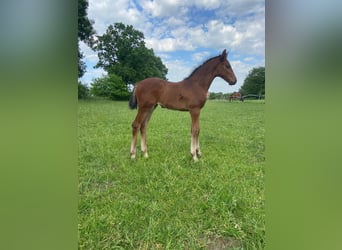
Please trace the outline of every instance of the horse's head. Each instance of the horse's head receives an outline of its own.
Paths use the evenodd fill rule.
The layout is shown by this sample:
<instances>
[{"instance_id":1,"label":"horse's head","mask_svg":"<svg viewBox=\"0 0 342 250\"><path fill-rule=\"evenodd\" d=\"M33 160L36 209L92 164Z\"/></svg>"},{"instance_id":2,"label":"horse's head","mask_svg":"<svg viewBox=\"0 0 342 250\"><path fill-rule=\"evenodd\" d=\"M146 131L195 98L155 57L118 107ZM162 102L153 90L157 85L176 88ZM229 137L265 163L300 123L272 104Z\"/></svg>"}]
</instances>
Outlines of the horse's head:
<instances>
[{"instance_id":1,"label":"horse's head","mask_svg":"<svg viewBox=\"0 0 342 250\"><path fill-rule=\"evenodd\" d=\"M227 54L226 49L224 49L224 50L220 56L219 57L220 62L217 69L217 75L222 78L226 81L231 85L234 85L237 81L236 77L232 68L227 58L228 52Z\"/></svg>"}]
</instances>

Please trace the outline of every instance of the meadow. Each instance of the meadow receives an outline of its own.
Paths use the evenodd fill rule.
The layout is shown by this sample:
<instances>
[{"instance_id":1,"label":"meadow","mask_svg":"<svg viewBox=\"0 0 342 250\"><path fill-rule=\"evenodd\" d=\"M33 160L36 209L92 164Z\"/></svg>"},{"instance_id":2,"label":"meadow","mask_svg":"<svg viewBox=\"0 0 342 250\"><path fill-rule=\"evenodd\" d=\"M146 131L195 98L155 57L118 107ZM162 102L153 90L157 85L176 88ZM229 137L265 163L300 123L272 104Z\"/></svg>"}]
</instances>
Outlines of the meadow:
<instances>
[{"instance_id":1,"label":"meadow","mask_svg":"<svg viewBox=\"0 0 342 250\"><path fill-rule=\"evenodd\" d=\"M210 100L202 110L200 118L200 142L202 157L198 162L192 162L190 154L190 113L169 110L158 107L152 115L147 132L147 139L149 158L145 159L140 154L140 143L137 149L137 158L134 162L130 160L131 125L137 111L128 109L128 103L102 100L80 100L78 112L79 167L79 205L78 221L79 249L263 249L265 245L265 112L264 101L229 102Z\"/></svg>"}]
</instances>

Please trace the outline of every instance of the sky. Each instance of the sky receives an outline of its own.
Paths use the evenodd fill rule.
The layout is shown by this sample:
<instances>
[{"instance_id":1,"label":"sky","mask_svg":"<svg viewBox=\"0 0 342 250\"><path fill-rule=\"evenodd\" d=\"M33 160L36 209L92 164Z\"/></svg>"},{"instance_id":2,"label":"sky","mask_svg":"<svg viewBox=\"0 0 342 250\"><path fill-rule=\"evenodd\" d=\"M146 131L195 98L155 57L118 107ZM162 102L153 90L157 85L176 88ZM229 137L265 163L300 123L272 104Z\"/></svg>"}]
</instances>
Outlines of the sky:
<instances>
[{"instance_id":1,"label":"sky","mask_svg":"<svg viewBox=\"0 0 342 250\"><path fill-rule=\"evenodd\" d=\"M265 0L89 0L88 18L94 21L94 28L97 35L103 35L110 24L121 22L127 25L133 25L134 29L141 31L145 37L146 47L153 49L156 55L160 57L168 69L167 79L171 81L181 81L206 60L214 56L220 55L225 48L228 52L228 58L237 78L237 84L231 87L222 78L215 78L209 90L211 92L218 92L229 93L239 90L250 70L256 67L265 66ZM80 47L85 56L84 61L87 67L87 71L81 79L82 83L90 84L94 78L100 77L106 73L100 68L95 69L94 66L98 61L97 53L93 51L81 42Z\"/></svg>"}]
</instances>

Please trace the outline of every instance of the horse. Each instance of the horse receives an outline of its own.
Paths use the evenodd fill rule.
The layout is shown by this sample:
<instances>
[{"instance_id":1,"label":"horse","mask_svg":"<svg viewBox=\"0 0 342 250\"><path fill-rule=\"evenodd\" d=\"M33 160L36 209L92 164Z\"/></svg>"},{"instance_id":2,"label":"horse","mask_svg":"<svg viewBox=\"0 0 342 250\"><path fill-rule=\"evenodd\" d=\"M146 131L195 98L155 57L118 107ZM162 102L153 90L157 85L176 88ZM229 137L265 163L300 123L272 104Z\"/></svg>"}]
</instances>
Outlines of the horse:
<instances>
[{"instance_id":1,"label":"horse","mask_svg":"<svg viewBox=\"0 0 342 250\"><path fill-rule=\"evenodd\" d=\"M188 77L181 81L177 82L171 82L157 78L148 78L136 83L129 101L129 107L132 109L139 108L137 114L132 124L132 138L130 152L131 159L134 160L136 157L137 138L139 130L141 135L141 152L146 159L148 156L146 140L146 132L148 123L153 112L159 104L163 108L181 111L189 111L191 118L191 137L190 152L193 160L196 162L201 155L198 138L200 129L199 122L200 111L206 103L208 90L215 77L221 77L230 85L234 85L237 81L236 77L230 63L227 58L228 53L225 48L219 56L212 57L196 68Z\"/></svg>"},{"instance_id":2,"label":"horse","mask_svg":"<svg viewBox=\"0 0 342 250\"><path fill-rule=\"evenodd\" d=\"M244 100L243 95L242 97L241 93L237 92L234 92L230 95L229 100L231 103L233 99L237 99L243 102Z\"/></svg>"}]
</instances>

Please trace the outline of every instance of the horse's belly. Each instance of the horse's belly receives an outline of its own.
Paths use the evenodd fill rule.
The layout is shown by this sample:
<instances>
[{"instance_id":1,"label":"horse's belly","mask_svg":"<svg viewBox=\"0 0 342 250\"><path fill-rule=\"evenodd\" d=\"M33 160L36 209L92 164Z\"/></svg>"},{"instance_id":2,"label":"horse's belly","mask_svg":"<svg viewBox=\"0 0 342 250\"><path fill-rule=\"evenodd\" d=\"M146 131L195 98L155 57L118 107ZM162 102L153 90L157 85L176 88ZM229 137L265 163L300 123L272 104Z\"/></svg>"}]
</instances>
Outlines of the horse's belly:
<instances>
[{"instance_id":1,"label":"horse's belly","mask_svg":"<svg viewBox=\"0 0 342 250\"><path fill-rule=\"evenodd\" d=\"M187 111L189 110L187 106L186 108L186 105L179 103L167 103L159 102L158 104L163 108L171 109L172 110Z\"/></svg>"}]
</instances>

